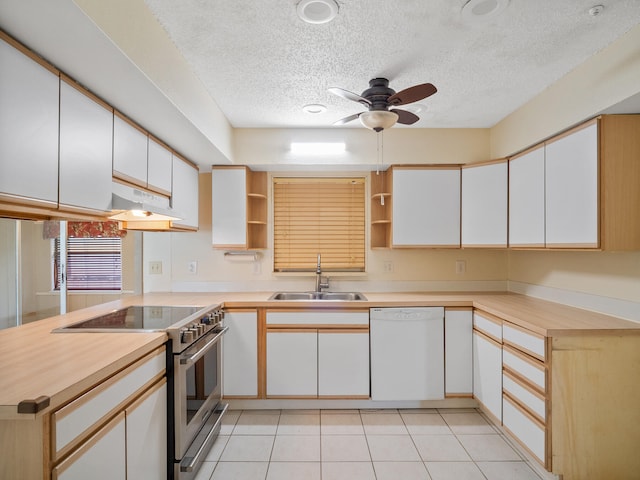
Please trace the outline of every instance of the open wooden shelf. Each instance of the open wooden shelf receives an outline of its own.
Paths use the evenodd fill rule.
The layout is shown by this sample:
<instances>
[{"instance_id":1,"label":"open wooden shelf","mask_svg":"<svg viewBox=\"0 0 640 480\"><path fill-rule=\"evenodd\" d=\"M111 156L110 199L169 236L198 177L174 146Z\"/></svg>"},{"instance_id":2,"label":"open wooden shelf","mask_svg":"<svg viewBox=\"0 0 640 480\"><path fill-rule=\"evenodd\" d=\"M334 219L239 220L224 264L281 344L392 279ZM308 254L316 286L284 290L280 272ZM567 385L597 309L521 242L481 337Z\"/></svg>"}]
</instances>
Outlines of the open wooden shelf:
<instances>
[{"instance_id":1,"label":"open wooden shelf","mask_svg":"<svg viewBox=\"0 0 640 480\"><path fill-rule=\"evenodd\" d=\"M371 241L371 248L391 248L391 236L392 216L391 169L384 172L371 172Z\"/></svg>"}]
</instances>

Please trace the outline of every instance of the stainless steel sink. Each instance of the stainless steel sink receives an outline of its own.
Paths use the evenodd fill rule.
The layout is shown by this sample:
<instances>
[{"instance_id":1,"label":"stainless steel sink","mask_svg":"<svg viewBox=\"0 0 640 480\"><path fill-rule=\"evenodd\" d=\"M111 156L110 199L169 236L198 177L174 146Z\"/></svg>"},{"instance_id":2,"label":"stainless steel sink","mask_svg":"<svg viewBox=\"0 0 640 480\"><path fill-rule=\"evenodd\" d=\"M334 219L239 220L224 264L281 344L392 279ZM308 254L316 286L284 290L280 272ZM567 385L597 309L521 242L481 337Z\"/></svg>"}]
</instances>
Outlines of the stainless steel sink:
<instances>
[{"instance_id":1,"label":"stainless steel sink","mask_svg":"<svg viewBox=\"0 0 640 480\"><path fill-rule=\"evenodd\" d=\"M299 301L327 300L340 301L367 301L366 297L362 294L357 292L276 292L268 300Z\"/></svg>"}]
</instances>

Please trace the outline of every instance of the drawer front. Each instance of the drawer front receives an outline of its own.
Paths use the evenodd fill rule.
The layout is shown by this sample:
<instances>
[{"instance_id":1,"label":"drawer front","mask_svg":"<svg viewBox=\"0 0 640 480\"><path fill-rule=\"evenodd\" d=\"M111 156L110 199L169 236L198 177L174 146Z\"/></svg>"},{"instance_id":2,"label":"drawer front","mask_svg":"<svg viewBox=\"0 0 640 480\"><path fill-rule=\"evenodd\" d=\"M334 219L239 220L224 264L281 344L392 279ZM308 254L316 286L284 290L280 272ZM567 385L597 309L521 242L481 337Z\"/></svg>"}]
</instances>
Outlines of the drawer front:
<instances>
[{"instance_id":1,"label":"drawer front","mask_svg":"<svg viewBox=\"0 0 640 480\"><path fill-rule=\"evenodd\" d=\"M266 323L269 325L365 325L369 326L369 312L317 312L304 311L292 312L273 312L267 311Z\"/></svg>"},{"instance_id":2,"label":"drawer front","mask_svg":"<svg viewBox=\"0 0 640 480\"><path fill-rule=\"evenodd\" d=\"M495 319L483 313L475 311L473 316L474 328L479 330L501 343L502 337L502 326L501 322L497 319Z\"/></svg>"},{"instance_id":3,"label":"drawer front","mask_svg":"<svg viewBox=\"0 0 640 480\"><path fill-rule=\"evenodd\" d=\"M524 329L505 322L502 329L503 337L504 342L515 346L527 353L545 362L545 337L529 332Z\"/></svg>"},{"instance_id":4,"label":"drawer front","mask_svg":"<svg viewBox=\"0 0 640 480\"><path fill-rule=\"evenodd\" d=\"M97 424L132 395L160 376L165 372L166 362L164 348L150 356L146 357L111 379L89 391L52 415L52 437L54 458L57 459L71 447L75 439L79 437L86 431Z\"/></svg>"},{"instance_id":5,"label":"drawer front","mask_svg":"<svg viewBox=\"0 0 640 480\"><path fill-rule=\"evenodd\" d=\"M530 387L524 384L507 371L503 371L503 391L523 405L543 423L546 423L546 401L543 395L538 392L536 392Z\"/></svg>"},{"instance_id":6,"label":"drawer front","mask_svg":"<svg viewBox=\"0 0 640 480\"><path fill-rule=\"evenodd\" d=\"M525 359L524 354L518 354L515 350L508 348L510 347L503 346L503 364L506 370L510 370L529 382L538 387L541 393L546 392L546 370L543 364L533 359Z\"/></svg>"},{"instance_id":7,"label":"drawer front","mask_svg":"<svg viewBox=\"0 0 640 480\"><path fill-rule=\"evenodd\" d=\"M544 427L527 414L508 397L504 395L503 400L503 426L543 465L545 465L546 439L546 432Z\"/></svg>"}]
</instances>

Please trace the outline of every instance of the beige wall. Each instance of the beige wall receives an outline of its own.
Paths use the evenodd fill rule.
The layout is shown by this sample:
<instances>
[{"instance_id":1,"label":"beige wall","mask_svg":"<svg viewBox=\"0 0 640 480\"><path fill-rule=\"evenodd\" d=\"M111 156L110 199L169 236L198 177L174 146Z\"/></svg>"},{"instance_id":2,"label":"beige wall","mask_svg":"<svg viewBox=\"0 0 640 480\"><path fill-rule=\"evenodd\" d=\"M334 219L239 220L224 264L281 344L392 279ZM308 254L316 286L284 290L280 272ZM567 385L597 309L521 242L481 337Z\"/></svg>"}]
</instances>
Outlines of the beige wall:
<instances>
[{"instance_id":1,"label":"beige wall","mask_svg":"<svg viewBox=\"0 0 640 480\"><path fill-rule=\"evenodd\" d=\"M579 66L520 108L505 118L491 129L491 155L496 158L513 154L544 139L596 115L600 112L640 92L640 24L615 42Z\"/></svg>"},{"instance_id":2,"label":"beige wall","mask_svg":"<svg viewBox=\"0 0 640 480\"><path fill-rule=\"evenodd\" d=\"M344 129L236 129L234 135L234 147L236 163L242 165L267 165L281 169L293 166L310 164L335 168L374 166L378 160L378 150L377 135L371 131L360 128L346 128ZM453 164L470 163L490 159L489 129L412 129L394 128L383 132L382 159L385 165L411 163L438 164L442 163ZM346 152L342 155L329 158L317 157L294 157L289 150L291 142L345 142Z\"/></svg>"},{"instance_id":3,"label":"beige wall","mask_svg":"<svg viewBox=\"0 0 640 480\"><path fill-rule=\"evenodd\" d=\"M574 291L617 299L640 302L640 252L509 252L509 280L543 286Z\"/></svg>"},{"instance_id":4,"label":"beige wall","mask_svg":"<svg viewBox=\"0 0 640 480\"><path fill-rule=\"evenodd\" d=\"M491 129L491 151L493 156L503 156L513 153L567 128L640 92L640 25L629 32L619 40L577 68ZM510 281L635 302L640 302L640 252L621 253L587 252L522 252L514 251L509 253L508 277Z\"/></svg>"}]
</instances>

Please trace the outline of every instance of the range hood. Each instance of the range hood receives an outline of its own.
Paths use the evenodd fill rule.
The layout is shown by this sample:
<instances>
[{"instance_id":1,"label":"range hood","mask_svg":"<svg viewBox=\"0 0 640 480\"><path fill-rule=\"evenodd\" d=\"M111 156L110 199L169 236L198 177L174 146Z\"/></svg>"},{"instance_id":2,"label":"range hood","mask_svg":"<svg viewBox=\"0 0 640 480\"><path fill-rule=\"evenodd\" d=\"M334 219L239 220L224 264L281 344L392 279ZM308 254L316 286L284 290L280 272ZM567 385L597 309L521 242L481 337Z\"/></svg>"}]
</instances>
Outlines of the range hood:
<instances>
[{"instance_id":1,"label":"range hood","mask_svg":"<svg viewBox=\"0 0 640 480\"><path fill-rule=\"evenodd\" d=\"M112 214L109 218L120 222L120 228L130 230L163 231L171 230L171 221L180 220L181 216L171 208L169 198L146 190L114 181L112 185Z\"/></svg>"}]
</instances>

